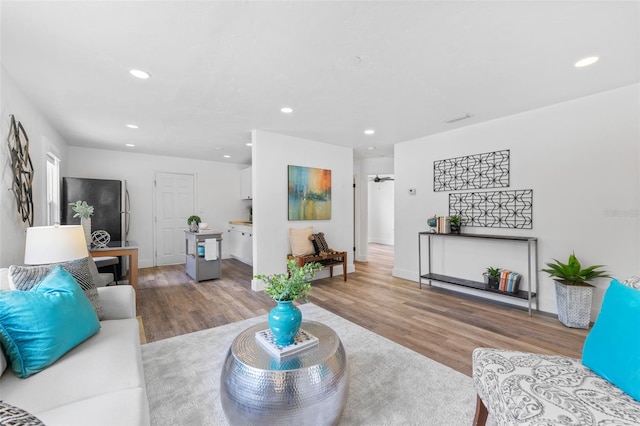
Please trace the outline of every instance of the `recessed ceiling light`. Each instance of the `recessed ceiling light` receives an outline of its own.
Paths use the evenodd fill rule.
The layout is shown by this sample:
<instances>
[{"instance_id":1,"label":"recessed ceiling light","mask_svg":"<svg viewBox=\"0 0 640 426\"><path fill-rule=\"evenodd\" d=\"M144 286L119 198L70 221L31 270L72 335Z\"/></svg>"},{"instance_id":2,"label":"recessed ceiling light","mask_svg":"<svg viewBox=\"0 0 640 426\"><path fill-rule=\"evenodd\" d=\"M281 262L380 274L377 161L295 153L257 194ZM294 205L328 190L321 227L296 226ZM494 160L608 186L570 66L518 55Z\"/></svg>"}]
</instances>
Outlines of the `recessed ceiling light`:
<instances>
[{"instance_id":1,"label":"recessed ceiling light","mask_svg":"<svg viewBox=\"0 0 640 426\"><path fill-rule=\"evenodd\" d=\"M226 154L222 156L225 158L231 158L231 155Z\"/></svg>"},{"instance_id":2,"label":"recessed ceiling light","mask_svg":"<svg viewBox=\"0 0 640 426\"><path fill-rule=\"evenodd\" d=\"M247 145L245 146L247 146L251 147L252 145L252 143L250 142L245 144Z\"/></svg>"},{"instance_id":3,"label":"recessed ceiling light","mask_svg":"<svg viewBox=\"0 0 640 426\"><path fill-rule=\"evenodd\" d=\"M370 151L376 150L375 149L375 147L371 146L370 145L367 149Z\"/></svg>"},{"instance_id":4,"label":"recessed ceiling light","mask_svg":"<svg viewBox=\"0 0 640 426\"><path fill-rule=\"evenodd\" d=\"M151 77L151 74L145 71L136 69L130 69L129 71L132 76L142 79L147 79Z\"/></svg>"},{"instance_id":5,"label":"recessed ceiling light","mask_svg":"<svg viewBox=\"0 0 640 426\"><path fill-rule=\"evenodd\" d=\"M125 126L131 129L138 129L139 127L138 125L132 124L128 124Z\"/></svg>"},{"instance_id":6,"label":"recessed ceiling light","mask_svg":"<svg viewBox=\"0 0 640 426\"><path fill-rule=\"evenodd\" d=\"M135 145L130 143L126 143L128 144L125 144L125 146L130 147L135 147Z\"/></svg>"},{"instance_id":7,"label":"recessed ceiling light","mask_svg":"<svg viewBox=\"0 0 640 426\"><path fill-rule=\"evenodd\" d=\"M595 56L590 56L592 57L587 57L582 59L578 61L573 65L576 67L585 67L593 64L599 60L599 57Z\"/></svg>"},{"instance_id":8,"label":"recessed ceiling light","mask_svg":"<svg viewBox=\"0 0 640 426\"><path fill-rule=\"evenodd\" d=\"M373 135L375 132L376 131L372 129L368 129L364 131L364 134L369 135Z\"/></svg>"},{"instance_id":9,"label":"recessed ceiling light","mask_svg":"<svg viewBox=\"0 0 640 426\"><path fill-rule=\"evenodd\" d=\"M281 110L282 113L284 113L288 114L293 112L293 108L289 107L282 107Z\"/></svg>"}]
</instances>

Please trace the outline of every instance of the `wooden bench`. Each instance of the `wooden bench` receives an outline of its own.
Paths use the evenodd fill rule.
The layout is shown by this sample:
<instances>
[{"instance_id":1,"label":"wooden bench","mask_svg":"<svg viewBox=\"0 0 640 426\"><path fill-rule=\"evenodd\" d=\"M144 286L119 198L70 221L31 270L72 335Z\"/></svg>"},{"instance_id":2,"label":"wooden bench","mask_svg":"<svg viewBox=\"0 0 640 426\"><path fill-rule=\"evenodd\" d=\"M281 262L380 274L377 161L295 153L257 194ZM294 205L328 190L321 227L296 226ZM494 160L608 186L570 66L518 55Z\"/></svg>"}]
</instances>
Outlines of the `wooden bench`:
<instances>
[{"instance_id":1,"label":"wooden bench","mask_svg":"<svg viewBox=\"0 0 640 426\"><path fill-rule=\"evenodd\" d=\"M330 277L333 277L333 267L340 264L343 268L343 278L346 283L347 279L347 251L343 252L336 252L319 255L298 256L288 255L288 259L295 259L299 267L303 267L306 263L317 262L330 269Z\"/></svg>"}]
</instances>

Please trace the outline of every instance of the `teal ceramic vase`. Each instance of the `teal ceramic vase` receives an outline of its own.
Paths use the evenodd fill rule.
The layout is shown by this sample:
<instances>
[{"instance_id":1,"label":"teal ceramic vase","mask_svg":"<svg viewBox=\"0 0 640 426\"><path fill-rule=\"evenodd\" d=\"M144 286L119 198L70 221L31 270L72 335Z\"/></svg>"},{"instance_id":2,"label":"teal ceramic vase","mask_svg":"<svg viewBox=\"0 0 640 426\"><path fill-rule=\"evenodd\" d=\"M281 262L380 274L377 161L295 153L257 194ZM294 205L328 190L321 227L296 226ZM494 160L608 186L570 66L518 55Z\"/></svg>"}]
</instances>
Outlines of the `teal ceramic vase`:
<instances>
[{"instance_id":1,"label":"teal ceramic vase","mask_svg":"<svg viewBox=\"0 0 640 426\"><path fill-rule=\"evenodd\" d=\"M281 346L287 346L293 343L296 335L300 327L302 319L301 311L295 306L294 306L292 301L280 301L269 313L268 319L269 327L274 336L276 343Z\"/></svg>"}]
</instances>

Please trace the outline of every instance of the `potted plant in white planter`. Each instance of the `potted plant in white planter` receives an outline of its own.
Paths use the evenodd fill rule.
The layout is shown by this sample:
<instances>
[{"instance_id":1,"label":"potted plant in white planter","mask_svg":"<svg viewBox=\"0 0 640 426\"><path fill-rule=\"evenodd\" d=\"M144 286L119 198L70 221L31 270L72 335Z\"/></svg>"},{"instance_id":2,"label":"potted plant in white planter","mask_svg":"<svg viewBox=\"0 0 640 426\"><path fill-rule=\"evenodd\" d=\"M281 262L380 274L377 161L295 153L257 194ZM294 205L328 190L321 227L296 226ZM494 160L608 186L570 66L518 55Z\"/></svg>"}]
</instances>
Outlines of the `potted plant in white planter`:
<instances>
[{"instance_id":1,"label":"potted plant in white planter","mask_svg":"<svg viewBox=\"0 0 640 426\"><path fill-rule=\"evenodd\" d=\"M301 298L308 302L307 294L311 289L310 282L316 271L322 268L322 264L315 262L307 263L300 267L294 259L287 261L288 273L273 274L268 276L260 274L253 277L267 283L265 293L272 297L277 302L277 306L270 311L268 319L270 329L278 345L285 346L292 344L301 324L302 318L300 310L292 303Z\"/></svg>"},{"instance_id":2,"label":"potted plant in white planter","mask_svg":"<svg viewBox=\"0 0 640 426\"><path fill-rule=\"evenodd\" d=\"M599 269L604 267L604 265L594 265L583 269L580 263L573 252L569 257L567 264L563 263L555 259L553 263L547 263L547 269L542 269L543 272L547 272L555 281L557 308L559 321L568 327L577 328L588 328L590 323L593 286L588 281L602 277L610 277L606 271Z\"/></svg>"},{"instance_id":3,"label":"potted plant in white planter","mask_svg":"<svg viewBox=\"0 0 640 426\"><path fill-rule=\"evenodd\" d=\"M82 225L85 236L86 241L88 247L91 243L91 217L94 212L94 207L89 205L86 201L79 200L74 203L69 204L75 213L73 218L79 217Z\"/></svg>"}]
</instances>

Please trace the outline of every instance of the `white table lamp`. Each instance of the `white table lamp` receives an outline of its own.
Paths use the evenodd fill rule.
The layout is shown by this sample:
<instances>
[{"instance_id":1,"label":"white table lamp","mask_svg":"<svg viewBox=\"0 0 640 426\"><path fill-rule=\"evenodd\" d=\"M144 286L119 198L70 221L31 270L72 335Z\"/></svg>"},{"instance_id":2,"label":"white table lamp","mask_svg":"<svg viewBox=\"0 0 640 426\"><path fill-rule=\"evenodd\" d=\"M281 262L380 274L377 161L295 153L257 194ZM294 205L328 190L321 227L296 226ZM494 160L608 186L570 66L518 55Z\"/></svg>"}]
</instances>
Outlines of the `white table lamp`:
<instances>
[{"instance_id":1,"label":"white table lamp","mask_svg":"<svg viewBox=\"0 0 640 426\"><path fill-rule=\"evenodd\" d=\"M55 225L53 226L43 226L27 228L24 261L25 265L33 265L48 264L80 259L88 256L87 243L85 239L84 231L82 225Z\"/></svg>"}]
</instances>

